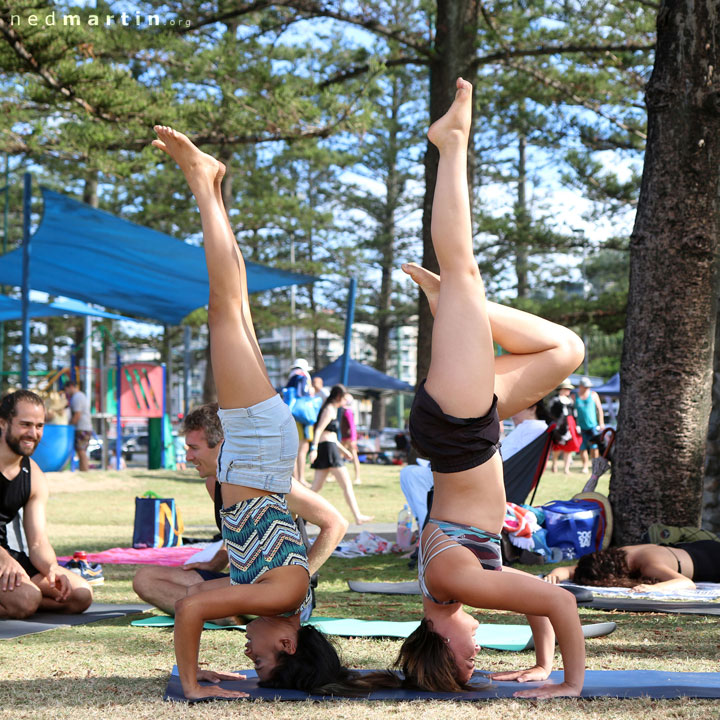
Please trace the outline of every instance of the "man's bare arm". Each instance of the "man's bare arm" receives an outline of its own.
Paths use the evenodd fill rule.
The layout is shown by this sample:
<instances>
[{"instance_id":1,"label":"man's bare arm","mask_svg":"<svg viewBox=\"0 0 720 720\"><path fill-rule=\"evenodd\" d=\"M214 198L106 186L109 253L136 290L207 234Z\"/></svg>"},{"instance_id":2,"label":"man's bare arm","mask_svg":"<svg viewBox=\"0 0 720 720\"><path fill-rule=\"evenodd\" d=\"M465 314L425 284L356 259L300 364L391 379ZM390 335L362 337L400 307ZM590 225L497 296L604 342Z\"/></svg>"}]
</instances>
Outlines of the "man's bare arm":
<instances>
[{"instance_id":1,"label":"man's bare arm","mask_svg":"<svg viewBox=\"0 0 720 720\"><path fill-rule=\"evenodd\" d=\"M317 493L303 486L293 478L291 491L287 496L288 507L292 513L298 515L308 522L318 526L320 531L308 554L310 574L316 573L335 549L344 536L347 529L348 523L334 506Z\"/></svg>"},{"instance_id":2,"label":"man's bare arm","mask_svg":"<svg viewBox=\"0 0 720 720\"><path fill-rule=\"evenodd\" d=\"M46 509L48 497L48 490L47 481L43 472L35 462L31 459L31 489L30 496L24 508L23 517L24 528L28 545L28 554L33 565L53 584L55 571L58 567L56 556L47 536L46 519Z\"/></svg>"}]
</instances>

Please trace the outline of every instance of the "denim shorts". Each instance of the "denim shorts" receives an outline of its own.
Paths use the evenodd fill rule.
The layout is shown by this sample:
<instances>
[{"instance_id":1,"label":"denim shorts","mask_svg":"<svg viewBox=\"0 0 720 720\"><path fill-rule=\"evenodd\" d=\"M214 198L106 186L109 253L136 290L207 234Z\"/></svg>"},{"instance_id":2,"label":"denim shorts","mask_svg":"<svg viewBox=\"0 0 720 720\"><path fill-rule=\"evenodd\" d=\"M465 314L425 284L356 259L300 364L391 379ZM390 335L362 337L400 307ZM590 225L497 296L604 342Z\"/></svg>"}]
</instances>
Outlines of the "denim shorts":
<instances>
[{"instance_id":1,"label":"denim shorts","mask_svg":"<svg viewBox=\"0 0 720 720\"><path fill-rule=\"evenodd\" d=\"M218 458L218 481L277 493L290 493L291 481L298 449L298 436L294 419L289 408L277 394L270 398L248 408L219 409L218 414L223 427L224 439Z\"/></svg>"}]
</instances>

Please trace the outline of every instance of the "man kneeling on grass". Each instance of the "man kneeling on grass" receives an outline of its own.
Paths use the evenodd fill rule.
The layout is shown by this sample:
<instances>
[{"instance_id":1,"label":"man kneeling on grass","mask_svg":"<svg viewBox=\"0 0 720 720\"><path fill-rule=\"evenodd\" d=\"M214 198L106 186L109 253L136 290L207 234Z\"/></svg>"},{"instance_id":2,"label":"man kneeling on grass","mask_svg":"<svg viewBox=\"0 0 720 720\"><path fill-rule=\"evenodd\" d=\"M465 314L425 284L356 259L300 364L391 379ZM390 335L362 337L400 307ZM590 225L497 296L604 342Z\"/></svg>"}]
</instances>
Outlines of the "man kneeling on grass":
<instances>
[{"instance_id":1,"label":"man kneeling on grass","mask_svg":"<svg viewBox=\"0 0 720 720\"><path fill-rule=\"evenodd\" d=\"M216 587L230 585L230 575L221 571L227 567L227 551L222 547L212 559L206 562L189 563L179 567L170 567L149 565L139 568L133 580L133 588L141 598L169 614L174 615L176 601L199 589L201 583L214 583ZM218 455L222 444L223 434L216 403L198 407L189 413L184 420L185 441L187 448L187 461L194 464L200 476L204 478L207 490L215 506L216 526L221 527L219 512L222 502L216 474ZM330 555L344 536L348 523L330 503L293 479L291 491L286 497L287 505L291 513L319 527L319 533L308 553L310 575L314 575ZM235 618L217 620L234 623ZM308 606L308 616L313 608Z\"/></svg>"},{"instance_id":2,"label":"man kneeling on grass","mask_svg":"<svg viewBox=\"0 0 720 720\"><path fill-rule=\"evenodd\" d=\"M46 508L48 497L48 484L43 472L31 457L42 437L45 420L45 409L42 399L32 391L20 390L2 397L0 406L0 619L21 619L29 617L39 610L67 613L81 613L91 605L93 595L90 585L79 575L58 565L56 556L46 534ZM8 528L22 511L24 533L27 539L27 554L21 547L10 547Z\"/></svg>"}]
</instances>

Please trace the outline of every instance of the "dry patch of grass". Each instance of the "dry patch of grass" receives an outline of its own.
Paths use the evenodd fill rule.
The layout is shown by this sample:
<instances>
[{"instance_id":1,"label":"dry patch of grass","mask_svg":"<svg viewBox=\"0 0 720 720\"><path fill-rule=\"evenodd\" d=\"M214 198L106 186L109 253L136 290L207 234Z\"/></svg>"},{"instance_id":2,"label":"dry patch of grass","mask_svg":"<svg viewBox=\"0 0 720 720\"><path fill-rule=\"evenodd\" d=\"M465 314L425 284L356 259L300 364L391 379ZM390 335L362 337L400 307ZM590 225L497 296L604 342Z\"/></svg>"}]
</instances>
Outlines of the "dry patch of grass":
<instances>
[{"instance_id":1,"label":"dry patch of grass","mask_svg":"<svg viewBox=\"0 0 720 720\"><path fill-rule=\"evenodd\" d=\"M27 720L105 718L132 720L167 718L210 720L242 717L251 720L334 720L339 718L381 720L421 716L426 719L480 720L522 716L526 720L575 720L579 719L620 720L674 719L703 720L717 716L717 701L597 700L593 701L561 700L544 703L531 701L374 703L348 701L313 703L218 702L192 706L163 703L161 699L175 657L171 630L130 628L129 617L0 641L0 718ZM61 553L81 548L91 550L130 544L135 497L149 489L176 499L191 527L212 527L212 510L203 485L192 473L134 470L120 473L59 474L54 478L49 513L50 538ZM716 672L720 648L715 617L611 613L580 610L583 623L615 620L619 629L612 635L586 642L589 669L649 669ZM348 592L347 578L388 581L413 579L406 561L396 555L347 559L331 558L321 572L317 615L398 620L419 619L420 605L417 597L366 595ZM356 487L361 507L371 508L380 522L393 522L403 502L398 485L398 467L366 466L362 485ZM204 632L200 658L212 667L234 669L248 667L243 653L244 635L236 631ZM392 663L399 647L398 640L338 639L338 645L349 667L384 668ZM98 602L126 603L139 601L132 591L133 566L104 566L106 584L95 589ZM539 502L568 497L580 490L586 478L579 475L545 475L538 496ZM534 654L481 651L477 666L489 670L528 667ZM509 613L478 612L480 622L517 623L523 620ZM323 494L345 510L337 484L329 484Z\"/></svg>"}]
</instances>

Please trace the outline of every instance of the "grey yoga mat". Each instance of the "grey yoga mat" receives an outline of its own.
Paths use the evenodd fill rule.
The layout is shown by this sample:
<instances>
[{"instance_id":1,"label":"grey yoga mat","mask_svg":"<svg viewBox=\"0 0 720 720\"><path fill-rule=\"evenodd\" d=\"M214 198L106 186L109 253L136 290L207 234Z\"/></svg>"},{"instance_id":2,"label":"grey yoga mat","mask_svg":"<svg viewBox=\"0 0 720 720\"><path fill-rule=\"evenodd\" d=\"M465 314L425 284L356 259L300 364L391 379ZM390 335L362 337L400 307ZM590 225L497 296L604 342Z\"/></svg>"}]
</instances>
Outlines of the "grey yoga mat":
<instances>
[{"instance_id":1,"label":"grey yoga mat","mask_svg":"<svg viewBox=\"0 0 720 720\"><path fill-rule=\"evenodd\" d=\"M146 612L152 609L148 604L113 604L93 603L84 613L76 614L64 614L44 612L39 612L27 619L19 620L8 619L0 620L0 639L11 639L64 626L73 626Z\"/></svg>"}]
</instances>

